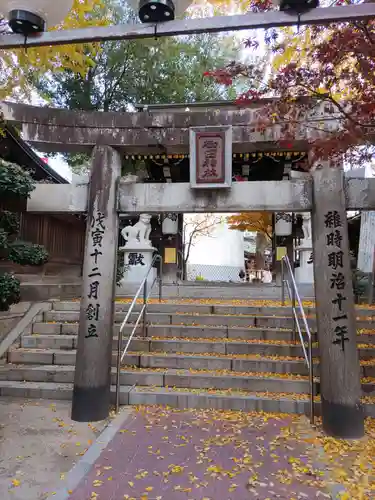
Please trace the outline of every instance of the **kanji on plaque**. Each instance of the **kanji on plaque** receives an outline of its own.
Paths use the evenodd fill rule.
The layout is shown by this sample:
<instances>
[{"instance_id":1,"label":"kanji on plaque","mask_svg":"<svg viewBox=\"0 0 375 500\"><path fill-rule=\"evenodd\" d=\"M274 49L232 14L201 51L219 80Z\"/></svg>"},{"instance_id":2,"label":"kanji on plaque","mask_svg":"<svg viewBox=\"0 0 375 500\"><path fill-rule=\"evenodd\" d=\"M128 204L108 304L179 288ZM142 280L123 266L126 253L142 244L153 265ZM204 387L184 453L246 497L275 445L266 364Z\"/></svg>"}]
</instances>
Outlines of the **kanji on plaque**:
<instances>
[{"instance_id":1,"label":"kanji on plaque","mask_svg":"<svg viewBox=\"0 0 375 500\"><path fill-rule=\"evenodd\" d=\"M196 135L196 182L201 184L210 183L225 183L225 132L221 132L198 132Z\"/></svg>"}]
</instances>

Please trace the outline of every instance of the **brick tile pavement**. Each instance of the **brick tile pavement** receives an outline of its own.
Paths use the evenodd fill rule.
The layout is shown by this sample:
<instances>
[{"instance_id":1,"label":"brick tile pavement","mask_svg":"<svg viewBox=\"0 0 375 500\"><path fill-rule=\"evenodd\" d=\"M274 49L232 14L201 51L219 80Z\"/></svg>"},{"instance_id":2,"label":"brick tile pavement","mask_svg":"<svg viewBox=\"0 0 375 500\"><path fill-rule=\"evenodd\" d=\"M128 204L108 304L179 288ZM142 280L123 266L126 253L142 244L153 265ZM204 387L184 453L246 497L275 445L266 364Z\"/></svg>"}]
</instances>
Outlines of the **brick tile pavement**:
<instances>
[{"instance_id":1,"label":"brick tile pavement","mask_svg":"<svg viewBox=\"0 0 375 500\"><path fill-rule=\"evenodd\" d=\"M285 416L276 416L207 410L191 410L183 411L153 407L147 407L132 412L124 427L120 429L70 496L70 500L121 500L125 499L148 500L241 500L249 499L264 500L282 499L287 500L306 500L330 498L325 492L322 477L312 468L306 443L291 437L280 437L296 425L299 417Z\"/></svg>"}]
</instances>

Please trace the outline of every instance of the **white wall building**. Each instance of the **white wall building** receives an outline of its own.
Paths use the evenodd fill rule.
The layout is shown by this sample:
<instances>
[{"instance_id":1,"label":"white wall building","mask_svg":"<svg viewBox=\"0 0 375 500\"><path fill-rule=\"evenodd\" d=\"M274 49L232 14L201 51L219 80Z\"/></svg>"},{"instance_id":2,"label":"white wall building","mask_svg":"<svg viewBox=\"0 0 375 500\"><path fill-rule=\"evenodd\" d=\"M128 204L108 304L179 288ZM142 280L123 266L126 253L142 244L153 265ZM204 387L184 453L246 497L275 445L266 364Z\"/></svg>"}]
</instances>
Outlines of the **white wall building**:
<instances>
[{"instance_id":1,"label":"white wall building","mask_svg":"<svg viewBox=\"0 0 375 500\"><path fill-rule=\"evenodd\" d=\"M194 281L197 277L209 281L240 281L238 274L244 267L244 239L243 232L235 230L231 230L225 220L229 214L215 214L222 217L222 222L215 227L209 236L203 236L197 237L191 248L187 265L187 271L188 279ZM186 220L191 221L202 216L199 214L190 214L183 217ZM189 230L185 236L189 237Z\"/></svg>"}]
</instances>

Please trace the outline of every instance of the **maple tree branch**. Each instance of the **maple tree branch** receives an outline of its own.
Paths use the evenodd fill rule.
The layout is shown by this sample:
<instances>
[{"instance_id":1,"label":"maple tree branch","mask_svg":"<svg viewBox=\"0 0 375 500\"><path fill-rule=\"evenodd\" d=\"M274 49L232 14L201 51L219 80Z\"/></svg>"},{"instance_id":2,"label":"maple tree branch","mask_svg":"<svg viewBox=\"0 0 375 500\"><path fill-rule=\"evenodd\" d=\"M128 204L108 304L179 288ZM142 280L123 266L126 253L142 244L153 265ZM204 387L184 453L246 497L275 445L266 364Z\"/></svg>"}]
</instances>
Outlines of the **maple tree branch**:
<instances>
[{"instance_id":1,"label":"maple tree branch","mask_svg":"<svg viewBox=\"0 0 375 500\"><path fill-rule=\"evenodd\" d=\"M355 23L353 23L358 29L362 30L368 42L372 45L374 45L374 42L372 38L368 29L368 23L353 22Z\"/></svg>"},{"instance_id":2,"label":"maple tree branch","mask_svg":"<svg viewBox=\"0 0 375 500\"><path fill-rule=\"evenodd\" d=\"M375 126L375 122L374 124L366 124L353 119L350 113L346 112L343 106L338 102L330 95L327 97L330 102L336 106L338 110L342 113L345 118L354 124L360 127L368 128L372 128Z\"/></svg>"},{"instance_id":3,"label":"maple tree branch","mask_svg":"<svg viewBox=\"0 0 375 500\"><path fill-rule=\"evenodd\" d=\"M332 103L348 121L359 127L370 128L374 127L375 124L364 124L354 119L353 118L350 113L346 111L342 105L337 101L333 97L330 93L322 94L313 89L306 85L299 83L300 86L313 94L318 98L322 99L323 97Z\"/></svg>"}]
</instances>

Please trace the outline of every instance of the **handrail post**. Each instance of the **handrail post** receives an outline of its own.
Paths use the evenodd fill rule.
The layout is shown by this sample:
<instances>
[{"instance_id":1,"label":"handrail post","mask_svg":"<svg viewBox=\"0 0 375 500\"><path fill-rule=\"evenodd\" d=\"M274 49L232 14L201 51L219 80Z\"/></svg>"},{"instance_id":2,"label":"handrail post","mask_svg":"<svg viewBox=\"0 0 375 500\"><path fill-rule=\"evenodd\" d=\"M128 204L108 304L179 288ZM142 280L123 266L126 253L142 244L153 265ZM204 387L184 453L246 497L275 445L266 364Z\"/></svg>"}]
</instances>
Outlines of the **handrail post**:
<instances>
[{"instance_id":1,"label":"handrail post","mask_svg":"<svg viewBox=\"0 0 375 500\"><path fill-rule=\"evenodd\" d=\"M146 337L147 335L147 302L148 304L147 297L147 278L144 283L143 292L143 304L144 308L143 315L143 337Z\"/></svg>"},{"instance_id":2,"label":"handrail post","mask_svg":"<svg viewBox=\"0 0 375 500\"><path fill-rule=\"evenodd\" d=\"M285 277L284 272L285 274L284 265L284 257L282 257L281 262L281 300L282 306L285 306Z\"/></svg>"},{"instance_id":3,"label":"handrail post","mask_svg":"<svg viewBox=\"0 0 375 500\"><path fill-rule=\"evenodd\" d=\"M314 375L313 364L312 343L312 338L310 334L308 341L309 349L308 357L309 361L309 375L310 397L310 422L313 426L315 418L314 399Z\"/></svg>"},{"instance_id":4,"label":"handrail post","mask_svg":"<svg viewBox=\"0 0 375 500\"><path fill-rule=\"evenodd\" d=\"M122 342L123 336L122 329L121 327L118 334L117 345L117 353L116 374L116 386L115 403L116 413L120 412L119 411L119 401L120 385L120 381L121 359Z\"/></svg>"},{"instance_id":5,"label":"handrail post","mask_svg":"<svg viewBox=\"0 0 375 500\"><path fill-rule=\"evenodd\" d=\"M159 262L159 302L163 301L162 300L162 291L163 277L162 279L163 271L163 259L164 258L160 257Z\"/></svg>"},{"instance_id":6,"label":"handrail post","mask_svg":"<svg viewBox=\"0 0 375 500\"><path fill-rule=\"evenodd\" d=\"M296 326L296 321L294 313L293 316L293 331L292 329L293 340L295 344L297 343ZM296 287L292 286L292 307L293 311L295 311L296 299L295 288Z\"/></svg>"},{"instance_id":7,"label":"handrail post","mask_svg":"<svg viewBox=\"0 0 375 500\"><path fill-rule=\"evenodd\" d=\"M131 303L119 330L117 345L116 381L116 412L119 412L120 398L120 382L121 362L126 354L132 339L142 318L143 322L143 336L146 337L148 333L147 318L148 292L148 277L158 258L160 261L160 272L162 277L162 259L160 255L155 255L152 260L151 264L135 295ZM132 331L129 336L128 340L124 349L122 351L123 337L123 330L130 317L140 295L143 289L143 304ZM161 279L159 282L159 301L162 297ZM156 277L152 283L150 289L150 294L156 281Z\"/></svg>"},{"instance_id":8,"label":"handrail post","mask_svg":"<svg viewBox=\"0 0 375 500\"><path fill-rule=\"evenodd\" d=\"M297 340L297 326L305 359L309 372L310 409L310 421L313 426L315 418L314 397L315 393L314 388L313 348L313 342L311 333L308 324L301 299L299 295L297 285L295 281L293 269L290 261L287 255L282 258L282 264L284 265L283 274L287 273L287 277L284 276L284 283L287 289L289 298L292 302L293 322L293 337L296 344ZM304 342L296 309L296 302L298 303L299 311L301 315L304 327L308 336L308 353L306 353L305 344ZM290 286L288 278L290 278L291 285Z\"/></svg>"}]
</instances>

